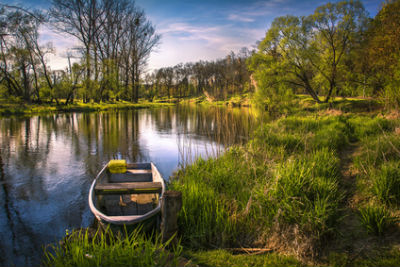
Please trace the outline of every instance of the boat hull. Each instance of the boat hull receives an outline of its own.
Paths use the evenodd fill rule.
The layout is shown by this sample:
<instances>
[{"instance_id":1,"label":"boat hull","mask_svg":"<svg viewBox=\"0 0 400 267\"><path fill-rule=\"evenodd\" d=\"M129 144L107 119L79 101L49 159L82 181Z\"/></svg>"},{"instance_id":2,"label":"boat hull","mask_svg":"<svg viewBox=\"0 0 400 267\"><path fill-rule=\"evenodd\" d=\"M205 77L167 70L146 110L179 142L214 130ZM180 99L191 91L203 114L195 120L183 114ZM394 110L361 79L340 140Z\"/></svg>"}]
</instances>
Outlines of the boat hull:
<instances>
[{"instance_id":1,"label":"boat hull","mask_svg":"<svg viewBox=\"0 0 400 267\"><path fill-rule=\"evenodd\" d=\"M125 227L132 228L140 227L149 228L159 225L162 199L165 189L165 184L164 180L154 164L151 163L147 165L143 164L128 164L128 170L126 174L126 181L124 181L124 174L118 175L111 174L107 172L107 165L101 170L92 184L89 193L89 207L103 229L110 228L120 229ZM106 190L110 187L115 191L115 186L119 186L127 192L120 194ZM155 185L159 187L152 190L143 187L143 184ZM142 203L145 196L152 199L147 203ZM137 169L144 166L149 169ZM126 191L128 185L130 190ZM149 181L149 177L151 177L151 182ZM151 172L151 176L147 174Z\"/></svg>"}]
</instances>

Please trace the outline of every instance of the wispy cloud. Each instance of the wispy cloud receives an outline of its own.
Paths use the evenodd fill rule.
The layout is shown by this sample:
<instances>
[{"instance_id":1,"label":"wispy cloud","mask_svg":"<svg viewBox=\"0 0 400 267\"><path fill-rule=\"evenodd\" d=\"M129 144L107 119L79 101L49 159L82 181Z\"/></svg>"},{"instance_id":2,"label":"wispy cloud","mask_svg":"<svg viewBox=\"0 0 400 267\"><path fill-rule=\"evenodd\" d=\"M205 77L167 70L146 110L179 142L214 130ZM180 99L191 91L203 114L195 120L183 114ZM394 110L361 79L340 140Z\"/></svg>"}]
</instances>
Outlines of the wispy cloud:
<instances>
[{"instance_id":1,"label":"wispy cloud","mask_svg":"<svg viewBox=\"0 0 400 267\"><path fill-rule=\"evenodd\" d=\"M248 17L236 14L229 14L228 19L229 20L243 22L254 22L255 20L255 19Z\"/></svg>"}]
</instances>

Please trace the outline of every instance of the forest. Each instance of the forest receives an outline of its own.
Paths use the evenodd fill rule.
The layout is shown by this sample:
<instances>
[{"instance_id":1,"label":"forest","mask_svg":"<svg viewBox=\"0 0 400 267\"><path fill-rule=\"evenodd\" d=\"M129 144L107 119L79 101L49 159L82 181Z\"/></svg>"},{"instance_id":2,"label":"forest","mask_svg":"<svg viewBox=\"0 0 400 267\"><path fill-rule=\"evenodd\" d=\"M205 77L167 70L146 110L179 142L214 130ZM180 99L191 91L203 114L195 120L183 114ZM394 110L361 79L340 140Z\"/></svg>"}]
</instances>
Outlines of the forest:
<instances>
[{"instance_id":1,"label":"forest","mask_svg":"<svg viewBox=\"0 0 400 267\"><path fill-rule=\"evenodd\" d=\"M95 1L60 1L54 0L48 10L27 10L21 7L3 5L0 11L1 27L1 61L0 98L16 102L69 104L76 100L86 102L124 101L137 102L140 98L152 101L156 99L179 99L206 95L211 100L226 100L232 95L254 94L254 101L271 109L284 105L297 94L308 94L318 103L328 102L337 97L370 97L384 100L386 105L397 108L400 102L399 84L400 80L398 51L400 46L399 21L400 2L396 1L386 1L373 19L369 17L360 1L346 1L318 7L312 15L298 17L290 15L275 18L265 36L257 45L256 49L243 48L236 53L232 51L224 58L212 61L201 61L182 64L150 71L146 68L149 55L159 44L161 37L140 7L128 0L118 1L109 0ZM51 70L46 56L55 52L51 43L39 44L39 27L46 25L55 31L78 38L80 45L69 49L66 54L69 64L65 70Z\"/></svg>"}]
</instances>

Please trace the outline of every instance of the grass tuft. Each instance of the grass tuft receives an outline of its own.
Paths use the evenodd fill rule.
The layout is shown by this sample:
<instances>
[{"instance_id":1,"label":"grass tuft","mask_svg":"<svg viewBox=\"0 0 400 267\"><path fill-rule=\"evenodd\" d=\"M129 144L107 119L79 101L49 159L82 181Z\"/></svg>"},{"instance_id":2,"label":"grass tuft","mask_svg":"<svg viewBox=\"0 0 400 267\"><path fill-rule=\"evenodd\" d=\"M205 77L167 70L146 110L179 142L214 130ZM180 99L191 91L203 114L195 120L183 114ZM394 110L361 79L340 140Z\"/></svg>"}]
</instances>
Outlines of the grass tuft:
<instances>
[{"instance_id":1,"label":"grass tuft","mask_svg":"<svg viewBox=\"0 0 400 267\"><path fill-rule=\"evenodd\" d=\"M382 164L378 170L373 173L372 178L372 188L373 192L378 198L380 200L387 203L393 203L400 204L400 161L392 161L390 162L386 162Z\"/></svg>"},{"instance_id":2,"label":"grass tuft","mask_svg":"<svg viewBox=\"0 0 400 267\"><path fill-rule=\"evenodd\" d=\"M381 236L391 228L395 226L398 221L397 217L391 215L389 211L384 207L376 205L369 205L359 209L361 221L367 232L376 235Z\"/></svg>"}]
</instances>

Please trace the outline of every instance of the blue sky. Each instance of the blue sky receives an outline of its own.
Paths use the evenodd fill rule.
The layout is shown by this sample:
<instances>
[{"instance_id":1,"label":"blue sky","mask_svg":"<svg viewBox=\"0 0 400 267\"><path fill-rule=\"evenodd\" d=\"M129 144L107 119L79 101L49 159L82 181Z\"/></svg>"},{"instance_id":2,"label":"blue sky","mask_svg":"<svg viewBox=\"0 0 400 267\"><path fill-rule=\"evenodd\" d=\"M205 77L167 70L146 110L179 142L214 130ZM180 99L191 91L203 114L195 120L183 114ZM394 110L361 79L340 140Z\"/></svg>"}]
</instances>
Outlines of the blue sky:
<instances>
[{"instance_id":1,"label":"blue sky","mask_svg":"<svg viewBox=\"0 0 400 267\"><path fill-rule=\"evenodd\" d=\"M182 62L194 62L200 60L212 60L223 57L231 51L237 52L241 47L253 47L257 41L262 39L270 24L275 17L289 14L294 15L309 15L319 6L329 1L303 0L304 1L289 0L186 0L136 0L136 4L144 9L148 17L154 24L158 33L162 35L161 43L149 58L149 69L175 65ZM51 57L51 64L54 69L66 67L66 61L63 57L66 48L77 45L76 41L69 37L68 38L52 32L44 26L41 31L43 42L52 41L56 49L56 55ZM45 0L18 1L12 0L3 1L3 3L19 4L26 7L43 8L49 5L49 1ZM381 0L364 0L363 3L370 16L375 16L381 5Z\"/></svg>"}]
</instances>

